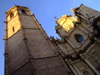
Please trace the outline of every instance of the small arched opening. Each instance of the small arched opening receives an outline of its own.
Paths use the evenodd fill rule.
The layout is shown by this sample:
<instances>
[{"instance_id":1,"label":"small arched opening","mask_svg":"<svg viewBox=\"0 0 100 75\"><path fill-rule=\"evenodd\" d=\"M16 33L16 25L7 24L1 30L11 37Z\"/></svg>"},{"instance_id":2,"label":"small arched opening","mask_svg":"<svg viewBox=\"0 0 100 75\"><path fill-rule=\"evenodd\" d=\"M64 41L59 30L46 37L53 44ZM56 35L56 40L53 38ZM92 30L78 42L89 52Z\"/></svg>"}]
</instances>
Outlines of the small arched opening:
<instances>
[{"instance_id":1,"label":"small arched opening","mask_svg":"<svg viewBox=\"0 0 100 75\"><path fill-rule=\"evenodd\" d=\"M26 14L25 10L21 10L22 12L22 14Z\"/></svg>"}]
</instances>

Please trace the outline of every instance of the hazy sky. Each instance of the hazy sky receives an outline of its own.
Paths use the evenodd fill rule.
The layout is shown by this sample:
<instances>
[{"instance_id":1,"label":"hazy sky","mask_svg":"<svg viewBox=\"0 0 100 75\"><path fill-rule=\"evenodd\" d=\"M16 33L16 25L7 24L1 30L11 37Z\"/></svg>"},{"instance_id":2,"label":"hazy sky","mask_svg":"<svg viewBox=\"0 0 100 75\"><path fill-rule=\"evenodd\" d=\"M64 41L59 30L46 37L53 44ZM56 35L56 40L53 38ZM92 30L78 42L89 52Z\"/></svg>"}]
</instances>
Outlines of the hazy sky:
<instances>
[{"instance_id":1,"label":"hazy sky","mask_svg":"<svg viewBox=\"0 0 100 75\"><path fill-rule=\"evenodd\" d=\"M49 37L51 36L55 36L55 38L57 37L56 30L55 32L55 27L56 23L55 22L55 17L54 19L55 15L58 19L58 17L62 17L62 15L69 15L69 14L73 15L70 10L72 7L72 9L76 7L78 7L82 4L86 5L87 6L96 10L100 11L100 0L0 0L0 9L1 7L0 12L0 75L4 75L4 55L3 57L4 51L4 39L3 41L4 35L4 25L3 21L5 21L5 11L9 10L9 9L15 5L20 5L29 7L29 9L30 9L32 13L34 13L35 16L39 22L42 26L43 28L46 32Z\"/></svg>"}]
</instances>

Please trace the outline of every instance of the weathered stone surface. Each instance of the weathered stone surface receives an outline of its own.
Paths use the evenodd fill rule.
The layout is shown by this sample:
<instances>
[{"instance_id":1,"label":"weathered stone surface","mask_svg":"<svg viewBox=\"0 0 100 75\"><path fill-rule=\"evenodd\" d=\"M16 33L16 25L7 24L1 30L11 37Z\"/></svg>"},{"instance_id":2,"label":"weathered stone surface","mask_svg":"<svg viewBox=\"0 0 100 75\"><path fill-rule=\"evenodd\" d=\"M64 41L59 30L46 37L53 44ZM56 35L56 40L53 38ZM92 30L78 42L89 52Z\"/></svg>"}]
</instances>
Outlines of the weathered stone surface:
<instances>
[{"instance_id":1,"label":"weathered stone surface","mask_svg":"<svg viewBox=\"0 0 100 75\"><path fill-rule=\"evenodd\" d=\"M57 57L53 57L51 58L39 59L35 60L35 66L37 73L37 75L67 75L69 71L67 65L65 68L65 63L62 62L64 61L60 59L62 58ZM60 60L60 61L59 62L59 60Z\"/></svg>"},{"instance_id":2,"label":"weathered stone surface","mask_svg":"<svg viewBox=\"0 0 100 75\"><path fill-rule=\"evenodd\" d=\"M8 39L10 37L18 31L21 27L18 16L16 15L10 19L8 23L7 22L8 28L7 27L8 30ZM14 30L13 32L13 28L14 26Z\"/></svg>"},{"instance_id":3,"label":"weathered stone surface","mask_svg":"<svg viewBox=\"0 0 100 75\"><path fill-rule=\"evenodd\" d=\"M31 15L30 16L24 15L20 15L21 25L22 23L23 28L39 28Z\"/></svg>"},{"instance_id":4,"label":"weathered stone surface","mask_svg":"<svg viewBox=\"0 0 100 75\"><path fill-rule=\"evenodd\" d=\"M12 75L34 75L34 71L33 73L32 68L30 64L32 63L29 62L25 64L19 68L16 72L12 73Z\"/></svg>"},{"instance_id":5,"label":"weathered stone surface","mask_svg":"<svg viewBox=\"0 0 100 75\"><path fill-rule=\"evenodd\" d=\"M57 55L57 52L52 44L49 40L45 40L47 39L45 38L40 30L34 30L36 29L31 30L27 29L25 31L27 39L28 39L28 45L31 53L34 58L38 58L45 57L53 56Z\"/></svg>"}]
</instances>

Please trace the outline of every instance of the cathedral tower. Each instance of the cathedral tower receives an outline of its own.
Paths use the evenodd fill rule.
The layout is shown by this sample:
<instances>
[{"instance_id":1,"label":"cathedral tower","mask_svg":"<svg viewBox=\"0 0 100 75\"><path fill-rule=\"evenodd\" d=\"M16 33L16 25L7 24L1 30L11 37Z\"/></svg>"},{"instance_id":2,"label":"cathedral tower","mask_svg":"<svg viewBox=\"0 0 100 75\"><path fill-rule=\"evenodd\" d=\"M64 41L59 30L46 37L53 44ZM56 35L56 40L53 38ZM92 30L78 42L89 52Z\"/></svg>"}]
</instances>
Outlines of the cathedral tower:
<instances>
[{"instance_id":1,"label":"cathedral tower","mask_svg":"<svg viewBox=\"0 0 100 75\"><path fill-rule=\"evenodd\" d=\"M40 25L35 17L31 12L28 7L19 6L15 5L15 6L11 8L7 11L5 15L6 15L5 20L5 40L4 38L5 42L5 75L66 75L70 73L72 75L71 71L70 70L67 66L66 64L58 52L58 48L55 47L52 43L47 35Z\"/></svg>"}]
</instances>

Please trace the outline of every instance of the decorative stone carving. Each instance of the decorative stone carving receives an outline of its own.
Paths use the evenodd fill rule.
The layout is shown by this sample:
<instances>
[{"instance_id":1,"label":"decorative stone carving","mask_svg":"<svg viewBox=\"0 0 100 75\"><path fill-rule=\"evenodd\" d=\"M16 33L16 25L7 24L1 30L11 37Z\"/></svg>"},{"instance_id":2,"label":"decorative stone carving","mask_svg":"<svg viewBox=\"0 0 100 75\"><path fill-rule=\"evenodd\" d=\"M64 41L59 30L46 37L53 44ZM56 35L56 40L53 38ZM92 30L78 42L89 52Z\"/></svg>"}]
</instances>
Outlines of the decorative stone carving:
<instances>
[{"instance_id":1,"label":"decorative stone carving","mask_svg":"<svg viewBox=\"0 0 100 75\"><path fill-rule=\"evenodd\" d=\"M94 59L99 65L100 63L100 50L96 50L98 51L93 53L94 55Z\"/></svg>"},{"instance_id":2,"label":"decorative stone carving","mask_svg":"<svg viewBox=\"0 0 100 75\"><path fill-rule=\"evenodd\" d=\"M86 75L91 75L88 71L84 71L83 74Z\"/></svg>"}]
</instances>

